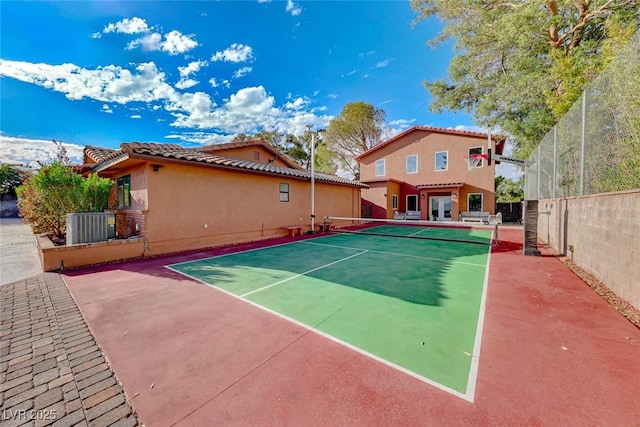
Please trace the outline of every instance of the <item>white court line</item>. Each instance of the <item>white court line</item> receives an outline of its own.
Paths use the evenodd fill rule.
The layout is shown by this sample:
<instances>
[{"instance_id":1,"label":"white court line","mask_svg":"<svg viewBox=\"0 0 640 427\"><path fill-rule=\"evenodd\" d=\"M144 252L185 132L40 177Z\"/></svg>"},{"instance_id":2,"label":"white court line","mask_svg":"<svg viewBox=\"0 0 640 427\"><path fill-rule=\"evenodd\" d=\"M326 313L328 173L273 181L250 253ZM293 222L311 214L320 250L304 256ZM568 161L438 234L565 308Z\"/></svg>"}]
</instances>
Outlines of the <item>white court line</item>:
<instances>
[{"instance_id":1,"label":"white court line","mask_svg":"<svg viewBox=\"0 0 640 427\"><path fill-rule=\"evenodd\" d=\"M414 236L418 234L431 229L430 227L427 227L409 235L410 236Z\"/></svg>"},{"instance_id":2,"label":"white court line","mask_svg":"<svg viewBox=\"0 0 640 427\"><path fill-rule=\"evenodd\" d=\"M414 255L382 251L372 250L368 250L369 252L395 256L436 261L446 262L450 262L456 264L466 265L480 267L485 267L485 264L472 263L447 259L441 259L437 258ZM338 248L356 250L363 250L362 248L358 248L346 246L334 245L330 244L318 243L310 241L300 241L297 243L302 243L306 244Z\"/></svg>"},{"instance_id":3,"label":"white court line","mask_svg":"<svg viewBox=\"0 0 640 427\"><path fill-rule=\"evenodd\" d=\"M481 300L480 304L474 345L471 363L468 380L466 392L465 394L470 402L474 402L475 391L477 382L479 366L479 359L480 355L484 321L485 317L487 293L489 280L490 265L492 246L489 249L486 267ZM494 232L492 232L492 241L494 237Z\"/></svg>"},{"instance_id":4,"label":"white court line","mask_svg":"<svg viewBox=\"0 0 640 427\"><path fill-rule=\"evenodd\" d=\"M473 398L470 399L468 395L462 393L396 364L347 342L339 339L315 328L259 304L250 300L237 295L178 270L176 270L167 265L166 268L191 279L251 305L267 312L273 315L297 325L305 329L313 332L323 337L346 347L354 351L421 381L443 391L470 402L473 403Z\"/></svg>"},{"instance_id":5,"label":"white court line","mask_svg":"<svg viewBox=\"0 0 640 427\"><path fill-rule=\"evenodd\" d=\"M263 287L241 295L239 296L243 298L253 294L264 290L281 284L316 271L336 264L345 261L349 259L363 254L369 251L366 250L343 258L327 264L307 271L269 285Z\"/></svg>"}]
</instances>

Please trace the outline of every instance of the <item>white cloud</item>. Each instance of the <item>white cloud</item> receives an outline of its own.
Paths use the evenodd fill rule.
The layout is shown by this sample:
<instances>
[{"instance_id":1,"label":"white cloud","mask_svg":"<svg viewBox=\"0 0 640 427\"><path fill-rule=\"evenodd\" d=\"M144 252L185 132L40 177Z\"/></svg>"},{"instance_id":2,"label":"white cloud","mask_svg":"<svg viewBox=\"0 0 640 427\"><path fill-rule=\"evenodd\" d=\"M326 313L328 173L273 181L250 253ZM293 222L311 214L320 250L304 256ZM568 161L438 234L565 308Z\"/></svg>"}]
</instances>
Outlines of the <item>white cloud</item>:
<instances>
[{"instance_id":1,"label":"white cloud","mask_svg":"<svg viewBox=\"0 0 640 427\"><path fill-rule=\"evenodd\" d=\"M136 75L127 69L114 65L110 65L91 70L72 64L53 65L4 60L0 59L0 75L40 86L54 91L63 93L68 99L77 100L88 98L104 102L124 104L137 101L146 102L177 99L178 95L176 91L165 82L165 74L159 71L153 62L140 64L136 68Z\"/></svg>"},{"instance_id":2,"label":"white cloud","mask_svg":"<svg viewBox=\"0 0 640 427\"><path fill-rule=\"evenodd\" d=\"M179 72L181 77L187 77L198 72L201 68L208 65L208 61L196 61L189 63L187 66L183 67L178 67Z\"/></svg>"},{"instance_id":3,"label":"white cloud","mask_svg":"<svg viewBox=\"0 0 640 427\"><path fill-rule=\"evenodd\" d=\"M375 65L375 68L384 68L388 66L389 66L390 62L389 58L379 62Z\"/></svg>"},{"instance_id":4,"label":"white cloud","mask_svg":"<svg viewBox=\"0 0 640 427\"><path fill-rule=\"evenodd\" d=\"M186 78L188 79L182 79L177 82L175 86L176 88L181 89L187 89L192 87L198 84L200 82L193 79L192 79Z\"/></svg>"},{"instance_id":5,"label":"white cloud","mask_svg":"<svg viewBox=\"0 0 640 427\"><path fill-rule=\"evenodd\" d=\"M167 52L171 55L174 55L188 51L199 45L194 39L195 35L185 35L176 30L172 30L172 31L165 35L165 40L162 45L162 50Z\"/></svg>"},{"instance_id":6,"label":"white cloud","mask_svg":"<svg viewBox=\"0 0 640 427\"><path fill-rule=\"evenodd\" d=\"M291 0L287 0L286 11L287 12L291 14L293 16L297 16L301 14L302 10L300 6L296 3L295 3Z\"/></svg>"},{"instance_id":7,"label":"white cloud","mask_svg":"<svg viewBox=\"0 0 640 427\"><path fill-rule=\"evenodd\" d=\"M214 54L211 58L212 61L221 61L238 63L247 61L253 58L253 49L249 46L237 43L234 43L228 48L223 51L219 51Z\"/></svg>"},{"instance_id":8,"label":"white cloud","mask_svg":"<svg viewBox=\"0 0 640 427\"><path fill-rule=\"evenodd\" d=\"M260 3L268 3L272 1L273 0L257 0L259 4Z\"/></svg>"},{"instance_id":9,"label":"white cloud","mask_svg":"<svg viewBox=\"0 0 640 427\"><path fill-rule=\"evenodd\" d=\"M208 65L208 61L194 61L183 67L178 67L178 69L181 79L177 82L175 86L180 89L186 89L196 85L200 82L194 79L188 78L191 75L196 73L204 66Z\"/></svg>"},{"instance_id":10,"label":"white cloud","mask_svg":"<svg viewBox=\"0 0 640 427\"><path fill-rule=\"evenodd\" d=\"M113 113L113 109L107 104L103 104L102 109L101 111L105 113L111 114Z\"/></svg>"},{"instance_id":11,"label":"white cloud","mask_svg":"<svg viewBox=\"0 0 640 427\"><path fill-rule=\"evenodd\" d=\"M287 102L284 106L285 109L292 110L299 110L307 106L310 102L309 98L303 97L299 97L294 100L295 101L289 102Z\"/></svg>"},{"instance_id":12,"label":"white cloud","mask_svg":"<svg viewBox=\"0 0 640 427\"><path fill-rule=\"evenodd\" d=\"M384 101L383 101L378 104L380 106L390 103L394 100L390 99L389 99Z\"/></svg>"},{"instance_id":13,"label":"white cloud","mask_svg":"<svg viewBox=\"0 0 640 427\"><path fill-rule=\"evenodd\" d=\"M38 161L43 162L48 162L54 159L57 152L55 144L50 140L45 140L14 137L0 135L0 157L4 163L17 164L34 167L38 167ZM83 155L83 146L62 142L71 161L78 164L82 163Z\"/></svg>"},{"instance_id":14,"label":"white cloud","mask_svg":"<svg viewBox=\"0 0 640 427\"><path fill-rule=\"evenodd\" d=\"M215 77L209 80L210 85L215 88L220 86L220 84Z\"/></svg>"},{"instance_id":15,"label":"white cloud","mask_svg":"<svg viewBox=\"0 0 640 427\"><path fill-rule=\"evenodd\" d=\"M331 99L337 99L338 97L338 95L336 94L331 93L333 94L328 94L327 97Z\"/></svg>"},{"instance_id":16,"label":"white cloud","mask_svg":"<svg viewBox=\"0 0 640 427\"><path fill-rule=\"evenodd\" d=\"M136 111L130 117L144 115L143 111L158 110L162 108L174 118L171 126L188 130L199 130L215 129L217 133L230 134L242 132L247 133L263 129L273 129L283 133L303 133L307 124L326 126L332 117L318 114L323 111L320 106L309 111L310 98L304 97L290 99L284 106L277 106L275 98L267 93L263 86L247 87L239 90L219 105L206 92L182 93L167 83L165 73L160 71L153 62L140 64L131 69L110 65L91 70L72 64L52 65L0 60L0 76L9 77L62 93L70 100L92 99L102 103L102 111L106 113L116 104L125 105L131 111L133 106L127 104L135 102ZM209 81L213 85L230 86L229 80L218 81L214 77Z\"/></svg>"},{"instance_id":17,"label":"white cloud","mask_svg":"<svg viewBox=\"0 0 640 427\"><path fill-rule=\"evenodd\" d=\"M175 30L174 30L169 33L164 35L164 41L162 35L158 33L152 33L132 41L127 44L126 49L129 50L142 46L145 51L163 51L173 55L186 52L198 46L198 42L193 39L195 35L185 35Z\"/></svg>"},{"instance_id":18,"label":"white cloud","mask_svg":"<svg viewBox=\"0 0 640 427\"><path fill-rule=\"evenodd\" d=\"M101 32L95 32L90 36L95 39L100 39L102 36Z\"/></svg>"},{"instance_id":19,"label":"white cloud","mask_svg":"<svg viewBox=\"0 0 640 427\"><path fill-rule=\"evenodd\" d=\"M141 45L145 51L156 51L161 49L162 40L162 36L158 33L152 33L139 38L132 41L128 43L125 49L130 50L134 49Z\"/></svg>"},{"instance_id":20,"label":"white cloud","mask_svg":"<svg viewBox=\"0 0 640 427\"><path fill-rule=\"evenodd\" d=\"M204 145L216 144L230 142L234 136L230 135L222 135L214 133L202 132L181 132L183 133L165 135L165 138L170 139L177 139L186 142L194 143Z\"/></svg>"},{"instance_id":21,"label":"white cloud","mask_svg":"<svg viewBox=\"0 0 640 427\"><path fill-rule=\"evenodd\" d=\"M251 67L245 67L241 68L234 73L233 78L236 79L243 77L251 72L252 72L253 68Z\"/></svg>"},{"instance_id":22,"label":"white cloud","mask_svg":"<svg viewBox=\"0 0 640 427\"><path fill-rule=\"evenodd\" d=\"M110 33L114 32L116 33L133 34L147 32L150 30L145 20L137 17L130 18L125 18L120 21L113 23L111 23L104 27L103 33Z\"/></svg>"},{"instance_id":23,"label":"white cloud","mask_svg":"<svg viewBox=\"0 0 640 427\"><path fill-rule=\"evenodd\" d=\"M353 70L347 73L342 74L341 77L349 76L354 75L358 72L355 70Z\"/></svg>"},{"instance_id":24,"label":"white cloud","mask_svg":"<svg viewBox=\"0 0 640 427\"><path fill-rule=\"evenodd\" d=\"M141 115L137 115L137 114L135 115L131 115L130 118L133 119L141 119Z\"/></svg>"}]
</instances>

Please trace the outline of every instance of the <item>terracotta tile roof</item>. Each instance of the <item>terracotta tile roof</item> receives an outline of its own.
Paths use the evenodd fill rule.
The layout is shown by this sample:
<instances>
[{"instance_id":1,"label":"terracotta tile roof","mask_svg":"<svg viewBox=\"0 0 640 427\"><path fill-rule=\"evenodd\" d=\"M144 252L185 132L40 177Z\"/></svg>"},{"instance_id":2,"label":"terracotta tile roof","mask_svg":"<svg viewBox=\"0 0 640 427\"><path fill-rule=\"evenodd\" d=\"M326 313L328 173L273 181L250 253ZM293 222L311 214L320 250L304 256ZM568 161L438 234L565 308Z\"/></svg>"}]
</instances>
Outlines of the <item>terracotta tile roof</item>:
<instances>
[{"instance_id":1,"label":"terracotta tile roof","mask_svg":"<svg viewBox=\"0 0 640 427\"><path fill-rule=\"evenodd\" d=\"M425 131L433 133L437 133L467 136L482 138L487 139L487 133L481 132L468 131L428 126L414 126L389 139L378 144L356 157L355 160L358 161L362 158L383 147L388 145L409 134L416 131ZM492 139L496 141L496 154L502 154L505 144L506 136L497 134L492 134Z\"/></svg>"},{"instance_id":2,"label":"terracotta tile roof","mask_svg":"<svg viewBox=\"0 0 640 427\"><path fill-rule=\"evenodd\" d=\"M464 186L464 182L458 182L454 183L442 183L424 184L416 185L416 188L420 189L429 188L443 188L456 187L460 187Z\"/></svg>"},{"instance_id":3,"label":"terracotta tile roof","mask_svg":"<svg viewBox=\"0 0 640 427\"><path fill-rule=\"evenodd\" d=\"M253 139L255 140L238 141L227 143L207 145L200 147L192 148L192 150L206 152L211 152L222 151L237 148L256 146L259 146L272 153L277 158L288 164L291 167L297 169L302 169L295 161L284 153L275 148L264 140L262 139Z\"/></svg>"},{"instance_id":4,"label":"terracotta tile roof","mask_svg":"<svg viewBox=\"0 0 640 427\"><path fill-rule=\"evenodd\" d=\"M243 170L249 172L278 175L301 179L310 179L310 171L288 168L217 155L182 147L178 145L170 144L122 143L121 149L94 165L94 169L103 170L116 163L130 158L151 157L189 163L207 164L213 166ZM334 175L315 172L315 181L367 188L365 184Z\"/></svg>"},{"instance_id":5,"label":"terracotta tile roof","mask_svg":"<svg viewBox=\"0 0 640 427\"><path fill-rule=\"evenodd\" d=\"M100 162L109 155L117 151L113 149L90 146L85 146L83 153L95 162Z\"/></svg>"}]
</instances>

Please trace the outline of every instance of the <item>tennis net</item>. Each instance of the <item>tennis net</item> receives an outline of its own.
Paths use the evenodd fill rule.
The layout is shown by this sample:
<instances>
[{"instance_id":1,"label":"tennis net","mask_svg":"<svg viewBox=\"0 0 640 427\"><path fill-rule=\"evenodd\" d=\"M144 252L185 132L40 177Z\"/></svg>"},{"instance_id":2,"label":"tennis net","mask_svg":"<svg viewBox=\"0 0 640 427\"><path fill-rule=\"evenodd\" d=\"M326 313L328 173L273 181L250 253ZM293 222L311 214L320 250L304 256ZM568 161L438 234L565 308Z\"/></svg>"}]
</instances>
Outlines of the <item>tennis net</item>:
<instances>
[{"instance_id":1,"label":"tennis net","mask_svg":"<svg viewBox=\"0 0 640 427\"><path fill-rule=\"evenodd\" d=\"M323 225L325 230L329 230L334 233L347 233L357 235L366 235L399 238L445 241L484 245L498 245L498 225L488 227L475 225L444 223L436 223L432 221L361 218L353 218L326 216Z\"/></svg>"}]
</instances>

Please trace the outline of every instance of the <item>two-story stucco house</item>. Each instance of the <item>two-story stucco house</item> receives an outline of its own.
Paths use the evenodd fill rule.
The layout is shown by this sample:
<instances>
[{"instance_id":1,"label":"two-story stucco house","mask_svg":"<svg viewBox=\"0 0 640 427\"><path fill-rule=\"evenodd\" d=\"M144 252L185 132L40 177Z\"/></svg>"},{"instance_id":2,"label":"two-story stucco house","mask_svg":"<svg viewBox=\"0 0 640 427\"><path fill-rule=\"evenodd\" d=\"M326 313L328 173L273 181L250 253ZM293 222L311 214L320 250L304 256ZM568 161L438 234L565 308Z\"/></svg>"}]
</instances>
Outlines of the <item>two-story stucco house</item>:
<instances>
[{"instance_id":1,"label":"two-story stucco house","mask_svg":"<svg viewBox=\"0 0 640 427\"><path fill-rule=\"evenodd\" d=\"M472 154L487 154L490 143L493 154L502 154L505 143L505 136L491 135L491 141L486 133L465 131L424 126L415 126L373 147L356 158L360 165L360 181L370 187L362 190L362 215L376 218L392 218L409 213L408 218L427 220L458 220L460 211L475 211L495 213L495 163L488 165L484 159L476 167L470 167L466 159Z\"/></svg>"}]
</instances>

